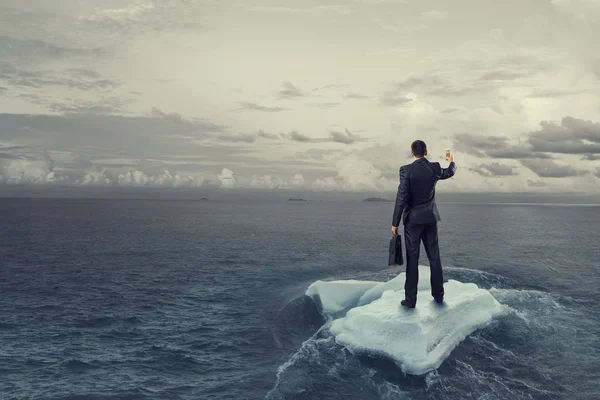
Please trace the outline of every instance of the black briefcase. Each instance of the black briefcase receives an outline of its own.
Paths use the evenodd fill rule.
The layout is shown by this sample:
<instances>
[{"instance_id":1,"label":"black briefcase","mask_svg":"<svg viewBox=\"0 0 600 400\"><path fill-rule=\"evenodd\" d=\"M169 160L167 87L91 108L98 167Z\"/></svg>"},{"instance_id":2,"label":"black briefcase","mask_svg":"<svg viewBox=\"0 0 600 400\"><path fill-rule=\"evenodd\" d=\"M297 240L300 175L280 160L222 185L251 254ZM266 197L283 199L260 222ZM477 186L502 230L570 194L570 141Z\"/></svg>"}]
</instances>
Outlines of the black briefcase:
<instances>
[{"instance_id":1,"label":"black briefcase","mask_svg":"<svg viewBox=\"0 0 600 400\"><path fill-rule=\"evenodd\" d=\"M389 258L388 265L403 265L402 244L401 239L401 235L397 234L390 239L389 250Z\"/></svg>"}]
</instances>

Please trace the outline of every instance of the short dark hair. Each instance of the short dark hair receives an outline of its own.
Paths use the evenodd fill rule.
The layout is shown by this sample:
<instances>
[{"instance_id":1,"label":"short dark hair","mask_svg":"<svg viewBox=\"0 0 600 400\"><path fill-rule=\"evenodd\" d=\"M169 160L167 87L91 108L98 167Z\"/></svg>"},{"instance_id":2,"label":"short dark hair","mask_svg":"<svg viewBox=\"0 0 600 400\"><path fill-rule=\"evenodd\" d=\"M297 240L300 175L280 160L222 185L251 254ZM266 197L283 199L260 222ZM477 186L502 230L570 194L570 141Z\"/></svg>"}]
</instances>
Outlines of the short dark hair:
<instances>
[{"instance_id":1,"label":"short dark hair","mask_svg":"<svg viewBox=\"0 0 600 400\"><path fill-rule=\"evenodd\" d=\"M414 156L419 157L424 157L427 147L425 143L421 140L415 140L411 145L411 149Z\"/></svg>"}]
</instances>

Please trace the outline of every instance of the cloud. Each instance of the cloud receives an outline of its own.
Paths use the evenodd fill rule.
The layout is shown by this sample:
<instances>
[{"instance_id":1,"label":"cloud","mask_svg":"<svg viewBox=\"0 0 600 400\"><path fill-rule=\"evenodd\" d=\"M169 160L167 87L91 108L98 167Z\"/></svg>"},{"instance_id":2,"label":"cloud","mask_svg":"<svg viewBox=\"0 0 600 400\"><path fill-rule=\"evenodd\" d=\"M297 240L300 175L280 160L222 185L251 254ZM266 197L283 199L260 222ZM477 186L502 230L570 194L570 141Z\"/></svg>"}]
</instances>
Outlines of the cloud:
<instances>
[{"instance_id":1,"label":"cloud","mask_svg":"<svg viewBox=\"0 0 600 400\"><path fill-rule=\"evenodd\" d=\"M330 137L332 141L345 144L352 144L356 142L356 141L360 141L362 139L357 135L353 134L353 133L346 129L344 133L336 131L330 131Z\"/></svg>"},{"instance_id":2,"label":"cloud","mask_svg":"<svg viewBox=\"0 0 600 400\"><path fill-rule=\"evenodd\" d=\"M600 6L596 0L552 0L551 3L553 7L571 22L579 29L587 29L593 31L600 26Z\"/></svg>"},{"instance_id":3,"label":"cloud","mask_svg":"<svg viewBox=\"0 0 600 400\"><path fill-rule=\"evenodd\" d=\"M336 176L329 176L315 180L311 185L312 188L317 190L334 191L389 191L398 185L397 181L387 178L380 169L376 167L370 162L362 158L355 154L343 154L338 159L335 164L337 172Z\"/></svg>"},{"instance_id":4,"label":"cloud","mask_svg":"<svg viewBox=\"0 0 600 400\"><path fill-rule=\"evenodd\" d=\"M175 122L177 124L181 124L183 120L181 114L177 113L167 113L162 111L155 107L152 107L151 111L151 115L157 117L165 119L169 121Z\"/></svg>"},{"instance_id":5,"label":"cloud","mask_svg":"<svg viewBox=\"0 0 600 400\"><path fill-rule=\"evenodd\" d=\"M511 166L494 162L495 163L475 165L470 170L482 176L489 177L501 177L506 176L519 175L514 171L515 167Z\"/></svg>"},{"instance_id":6,"label":"cloud","mask_svg":"<svg viewBox=\"0 0 600 400\"><path fill-rule=\"evenodd\" d=\"M582 160L593 161L600 160L600 154L586 154L580 159Z\"/></svg>"},{"instance_id":7,"label":"cloud","mask_svg":"<svg viewBox=\"0 0 600 400\"><path fill-rule=\"evenodd\" d=\"M305 97L309 97L310 94L302 90L294 85L290 82L285 82L282 84L283 88L277 93L279 99L293 99Z\"/></svg>"},{"instance_id":8,"label":"cloud","mask_svg":"<svg viewBox=\"0 0 600 400\"><path fill-rule=\"evenodd\" d=\"M387 91L381 95L379 99L379 103L384 106L389 107L394 107L406 104L412 102L413 98L409 95L401 95L392 91Z\"/></svg>"},{"instance_id":9,"label":"cloud","mask_svg":"<svg viewBox=\"0 0 600 400\"><path fill-rule=\"evenodd\" d=\"M257 134L257 136L268 139L276 140L281 138L280 135L273 134L264 132L265 131L260 130Z\"/></svg>"},{"instance_id":10,"label":"cloud","mask_svg":"<svg viewBox=\"0 0 600 400\"><path fill-rule=\"evenodd\" d=\"M479 135L464 133L454 135L454 146L456 150L475 155L479 157L486 157L486 152L495 149L507 147L508 139L507 137Z\"/></svg>"},{"instance_id":11,"label":"cloud","mask_svg":"<svg viewBox=\"0 0 600 400\"><path fill-rule=\"evenodd\" d=\"M569 165L559 165L550 160L520 160L523 165L531 170L540 177L547 178L564 178L584 175L590 171L581 171L575 169Z\"/></svg>"},{"instance_id":12,"label":"cloud","mask_svg":"<svg viewBox=\"0 0 600 400\"><path fill-rule=\"evenodd\" d=\"M281 107L274 107L264 106L251 102L241 102L242 107L234 110L232 111L247 110L257 111L268 112L278 112L291 110L289 108Z\"/></svg>"},{"instance_id":13,"label":"cloud","mask_svg":"<svg viewBox=\"0 0 600 400\"><path fill-rule=\"evenodd\" d=\"M356 3L367 5L376 5L395 4L403 4L407 3L408 0L355 0Z\"/></svg>"},{"instance_id":14,"label":"cloud","mask_svg":"<svg viewBox=\"0 0 600 400\"><path fill-rule=\"evenodd\" d=\"M410 53L414 53L416 50L413 48L408 48L400 46L395 46L397 47L388 48L380 50L372 51L366 53L366 55L370 57L377 56L386 56L394 54Z\"/></svg>"},{"instance_id":15,"label":"cloud","mask_svg":"<svg viewBox=\"0 0 600 400\"><path fill-rule=\"evenodd\" d=\"M125 105L132 101L114 97L92 101L72 100L69 102L59 102L48 99L43 99L33 96L26 96L33 103L41 104L47 106L49 111L56 112L63 114L112 114L123 113Z\"/></svg>"},{"instance_id":16,"label":"cloud","mask_svg":"<svg viewBox=\"0 0 600 400\"><path fill-rule=\"evenodd\" d=\"M349 92L351 93L347 93L346 98L351 99L368 99L372 98L372 96L364 95L364 94Z\"/></svg>"},{"instance_id":17,"label":"cloud","mask_svg":"<svg viewBox=\"0 0 600 400\"><path fill-rule=\"evenodd\" d=\"M305 135L300 133L296 131L292 131L286 136L290 139L294 141L301 142L310 142L314 141L314 140Z\"/></svg>"},{"instance_id":18,"label":"cloud","mask_svg":"<svg viewBox=\"0 0 600 400\"><path fill-rule=\"evenodd\" d=\"M92 11L84 13L79 16L79 21L95 29L102 31L108 31L122 35L141 34L164 31L168 29L200 29L203 25L198 15L203 15L202 11L206 11L211 6L211 2L190 2L186 0L151 0L149 1L138 1L130 5L124 5L119 8L97 8Z\"/></svg>"},{"instance_id":19,"label":"cloud","mask_svg":"<svg viewBox=\"0 0 600 400\"><path fill-rule=\"evenodd\" d=\"M330 12L340 14L347 15L353 12L350 8L340 5L321 5L305 8L301 8L282 6L254 6L243 4L235 4L235 6L244 8L249 11L262 12L289 14L311 14L326 13Z\"/></svg>"},{"instance_id":20,"label":"cloud","mask_svg":"<svg viewBox=\"0 0 600 400\"><path fill-rule=\"evenodd\" d=\"M134 187L165 187L176 188L187 187L189 188L202 186L202 180L197 177L191 176L182 176L178 174L174 174L167 170L162 173L162 174L151 176L139 170L133 170L119 175L117 179L117 186Z\"/></svg>"},{"instance_id":21,"label":"cloud","mask_svg":"<svg viewBox=\"0 0 600 400\"><path fill-rule=\"evenodd\" d=\"M528 179L527 181L527 185L530 187L546 187L547 185L547 183L543 181L538 180L534 181L535 180Z\"/></svg>"},{"instance_id":22,"label":"cloud","mask_svg":"<svg viewBox=\"0 0 600 400\"><path fill-rule=\"evenodd\" d=\"M251 134L242 134L228 133L225 133L221 134L217 137L219 140L231 142L236 142L251 143L255 142L256 136Z\"/></svg>"},{"instance_id":23,"label":"cloud","mask_svg":"<svg viewBox=\"0 0 600 400\"><path fill-rule=\"evenodd\" d=\"M495 158L514 159L550 159L554 158L551 155L543 153L533 152L527 148L523 148L519 146L507 146L506 147L490 150L486 152L487 157Z\"/></svg>"},{"instance_id":24,"label":"cloud","mask_svg":"<svg viewBox=\"0 0 600 400\"><path fill-rule=\"evenodd\" d=\"M49 86L62 86L73 89L84 91L106 92L118 88L121 84L121 82L114 80L100 77L97 73L93 75L90 73L85 74L80 70L51 71L49 70L43 71L18 68L11 64L4 62L0 62L0 80L9 86L39 89Z\"/></svg>"},{"instance_id":25,"label":"cloud","mask_svg":"<svg viewBox=\"0 0 600 400\"><path fill-rule=\"evenodd\" d=\"M223 188L233 188L236 184L236 180L234 176L234 172L230 170L231 169L223 168L218 178L221 184L222 189Z\"/></svg>"},{"instance_id":26,"label":"cloud","mask_svg":"<svg viewBox=\"0 0 600 400\"><path fill-rule=\"evenodd\" d=\"M431 10L420 13L420 20L426 23L429 22L436 22L444 20L448 18L448 13L447 11L439 10Z\"/></svg>"},{"instance_id":27,"label":"cloud","mask_svg":"<svg viewBox=\"0 0 600 400\"><path fill-rule=\"evenodd\" d=\"M196 154L201 147L194 140L213 138L219 134L229 132L227 128L208 120L179 118L154 109L152 116L134 117L111 115L83 114L51 115L0 114L0 142L11 143L50 150L84 151L87 155L108 157L126 153L128 158L154 158L173 154L182 155ZM191 138L186 140L181 137Z\"/></svg>"},{"instance_id":28,"label":"cloud","mask_svg":"<svg viewBox=\"0 0 600 400\"><path fill-rule=\"evenodd\" d=\"M320 103L306 103L305 105L307 106L325 109L327 109L341 105L341 103L337 102L322 102Z\"/></svg>"},{"instance_id":29,"label":"cloud","mask_svg":"<svg viewBox=\"0 0 600 400\"><path fill-rule=\"evenodd\" d=\"M80 48L59 46L44 40L36 39L19 39L12 36L0 36L0 60L10 60L18 65L27 64L37 64L47 60L57 60L71 58L82 60L86 58L93 57L103 56L107 54L106 50L99 48Z\"/></svg>"},{"instance_id":30,"label":"cloud","mask_svg":"<svg viewBox=\"0 0 600 400\"><path fill-rule=\"evenodd\" d=\"M312 90L314 92L326 90L326 89L341 88L351 86L347 84L329 84L323 86L317 87Z\"/></svg>"},{"instance_id":31,"label":"cloud","mask_svg":"<svg viewBox=\"0 0 600 400\"><path fill-rule=\"evenodd\" d=\"M544 121L540 123L541 129L529 134L528 141L533 151L538 151L567 154L581 154L600 153L600 124L571 117L564 117L561 121L560 125L552 122Z\"/></svg>"},{"instance_id":32,"label":"cloud","mask_svg":"<svg viewBox=\"0 0 600 400\"><path fill-rule=\"evenodd\" d=\"M455 135L453 140L455 149L482 158L528 159L545 159L552 158L550 155L535 151L526 143L518 145L511 145L509 137L499 136L487 136L463 133Z\"/></svg>"},{"instance_id":33,"label":"cloud","mask_svg":"<svg viewBox=\"0 0 600 400\"><path fill-rule=\"evenodd\" d=\"M327 142L334 143L339 143L349 145L354 143L358 141L364 141L361 137L351 132L346 128L343 133L335 130L329 130L329 137L312 138L299 132L295 130L287 134L281 136L293 141L305 143L323 143Z\"/></svg>"},{"instance_id":34,"label":"cloud","mask_svg":"<svg viewBox=\"0 0 600 400\"><path fill-rule=\"evenodd\" d=\"M580 89L572 90L566 89L562 90L552 89L540 89L534 88L532 92L525 97L529 98L533 98L548 99L566 97L571 96L575 96L583 94L595 94L597 91L593 89Z\"/></svg>"}]
</instances>

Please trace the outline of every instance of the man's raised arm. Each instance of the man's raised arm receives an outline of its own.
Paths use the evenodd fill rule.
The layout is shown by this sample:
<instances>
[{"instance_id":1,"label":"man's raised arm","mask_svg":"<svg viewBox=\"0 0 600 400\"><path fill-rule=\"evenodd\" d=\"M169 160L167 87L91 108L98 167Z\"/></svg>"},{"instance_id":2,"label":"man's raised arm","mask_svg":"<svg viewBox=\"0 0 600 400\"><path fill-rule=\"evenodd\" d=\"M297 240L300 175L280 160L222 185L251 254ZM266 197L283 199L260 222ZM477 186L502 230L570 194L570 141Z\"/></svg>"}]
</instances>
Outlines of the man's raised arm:
<instances>
[{"instance_id":1,"label":"man's raised arm","mask_svg":"<svg viewBox=\"0 0 600 400\"><path fill-rule=\"evenodd\" d=\"M397 228L399 226L403 211L407 202L409 198L410 192L410 184L407 176L407 172L404 166L400 168L399 174L399 178L400 182L398 188L395 204L393 216L393 221L392 226Z\"/></svg>"},{"instance_id":2,"label":"man's raised arm","mask_svg":"<svg viewBox=\"0 0 600 400\"><path fill-rule=\"evenodd\" d=\"M448 168L441 168L441 173L439 177L437 177L441 180L444 180L450 178L455 175L456 167L452 156L452 159L449 164Z\"/></svg>"}]
</instances>

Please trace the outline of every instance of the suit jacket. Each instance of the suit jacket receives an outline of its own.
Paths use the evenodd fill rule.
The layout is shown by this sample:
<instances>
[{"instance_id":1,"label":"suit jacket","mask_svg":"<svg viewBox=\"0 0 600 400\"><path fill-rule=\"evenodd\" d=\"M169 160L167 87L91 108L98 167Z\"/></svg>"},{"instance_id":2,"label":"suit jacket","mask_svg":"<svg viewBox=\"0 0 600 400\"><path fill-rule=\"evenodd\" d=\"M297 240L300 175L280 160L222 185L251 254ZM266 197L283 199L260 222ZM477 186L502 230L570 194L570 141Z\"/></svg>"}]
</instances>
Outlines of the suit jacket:
<instances>
[{"instance_id":1,"label":"suit jacket","mask_svg":"<svg viewBox=\"0 0 600 400\"><path fill-rule=\"evenodd\" d=\"M442 168L438 162L430 162L425 158L420 158L409 164L402 166L399 171L399 175L400 183L398 189L393 216L392 226L399 226L401 217L405 225L433 223L441 220L437 207L435 199L435 187L438 180L444 180L453 176L456 170L456 166L454 162L450 163L448 168Z\"/></svg>"}]
</instances>

